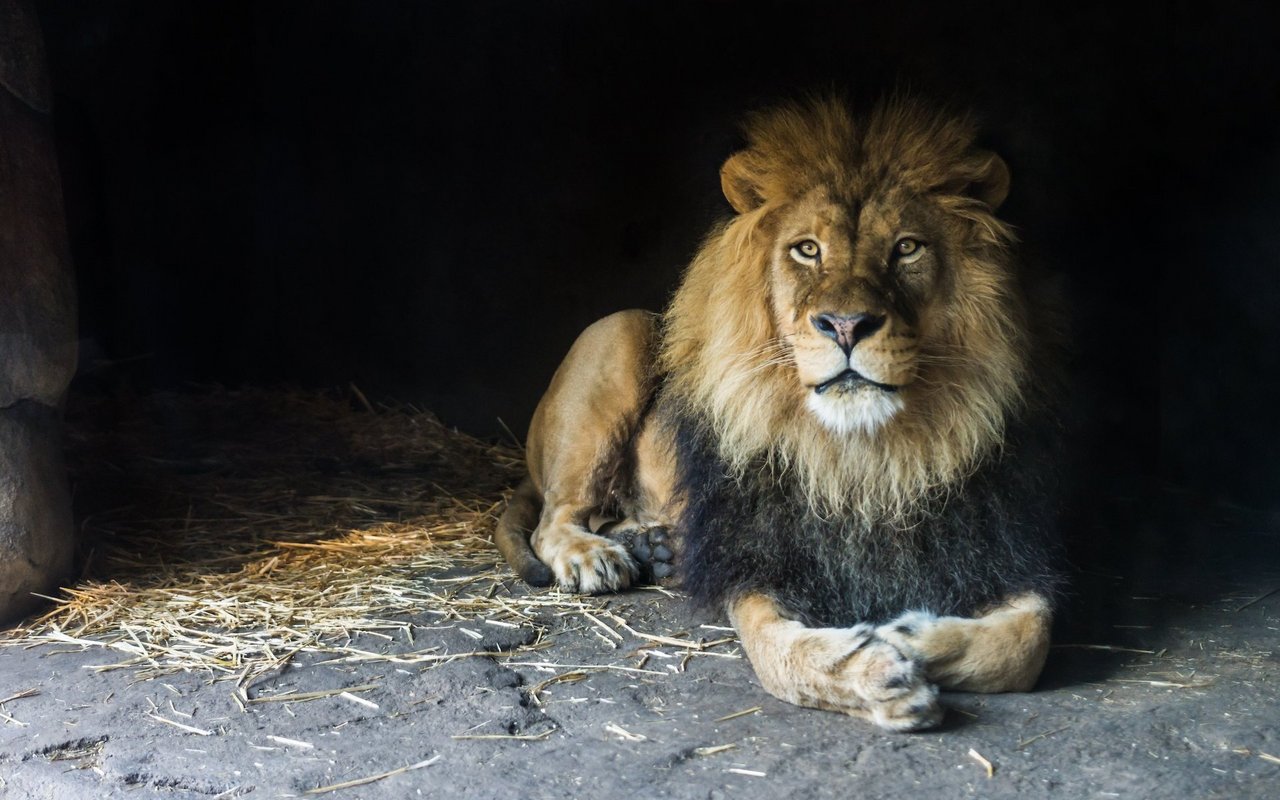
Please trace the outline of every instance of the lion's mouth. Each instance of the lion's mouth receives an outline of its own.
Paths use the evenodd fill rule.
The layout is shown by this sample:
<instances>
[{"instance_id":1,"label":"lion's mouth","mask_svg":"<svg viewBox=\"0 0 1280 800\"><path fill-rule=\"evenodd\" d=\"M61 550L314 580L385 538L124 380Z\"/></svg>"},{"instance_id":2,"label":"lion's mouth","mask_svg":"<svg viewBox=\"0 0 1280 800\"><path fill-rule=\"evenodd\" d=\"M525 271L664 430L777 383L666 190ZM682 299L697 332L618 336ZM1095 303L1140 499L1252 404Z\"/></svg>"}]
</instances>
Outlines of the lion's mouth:
<instances>
[{"instance_id":1,"label":"lion's mouth","mask_svg":"<svg viewBox=\"0 0 1280 800\"><path fill-rule=\"evenodd\" d=\"M827 380L813 387L816 394L821 395L833 388L839 388L846 391L852 390L863 386L871 386L886 392L897 392L898 386L876 382L851 369L846 370Z\"/></svg>"}]
</instances>

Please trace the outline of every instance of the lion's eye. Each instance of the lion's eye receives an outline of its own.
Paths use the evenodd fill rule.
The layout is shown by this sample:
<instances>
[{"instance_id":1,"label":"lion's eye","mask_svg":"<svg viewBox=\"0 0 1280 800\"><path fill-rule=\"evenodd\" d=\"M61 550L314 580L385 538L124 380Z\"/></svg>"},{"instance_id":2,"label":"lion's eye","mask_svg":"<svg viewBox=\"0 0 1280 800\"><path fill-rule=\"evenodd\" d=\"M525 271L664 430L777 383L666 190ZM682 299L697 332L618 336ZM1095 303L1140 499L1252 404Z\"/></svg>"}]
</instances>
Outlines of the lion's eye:
<instances>
[{"instance_id":1,"label":"lion's eye","mask_svg":"<svg viewBox=\"0 0 1280 800\"><path fill-rule=\"evenodd\" d=\"M923 253L925 245L918 240L908 237L904 237L896 242L893 249L894 257L900 262L909 262L915 260Z\"/></svg>"},{"instance_id":2,"label":"lion's eye","mask_svg":"<svg viewBox=\"0 0 1280 800\"><path fill-rule=\"evenodd\" d=\"M793 257L802 262L811 262L817 259L821 252L820 246L814 240L805 240L791 247L791 253Z\"/></svg>"}]
</instances>

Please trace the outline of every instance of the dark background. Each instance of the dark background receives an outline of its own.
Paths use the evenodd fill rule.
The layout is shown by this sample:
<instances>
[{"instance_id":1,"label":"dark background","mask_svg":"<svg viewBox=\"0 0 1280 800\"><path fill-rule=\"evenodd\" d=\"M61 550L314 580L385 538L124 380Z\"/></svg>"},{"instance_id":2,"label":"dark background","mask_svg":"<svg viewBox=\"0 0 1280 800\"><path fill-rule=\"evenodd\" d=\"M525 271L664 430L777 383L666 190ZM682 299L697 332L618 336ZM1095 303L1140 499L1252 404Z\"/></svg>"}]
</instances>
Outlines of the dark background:
<instances>
[{"instance_id":1,"label":"dark background","mask_svg":"<svg viewBox=\"0 0 1280 800\"><path fill-rule=\"evenodd\" d=\"M864 103L897 88L976 110L1015 178L1005 216L1019 227L1027 255L1063 273L1073 305L1071 405L1083 426L1077 449L1084 478L1119 495L1140 484L1174 486L1210 500L1276 508L1280 339L1280 28L1263 3L1065 4L1057 11L1029 3L453 2L52 2L40 6L54 81L57 131L81 298L85 380L142 390L203 383L361 387L370 397L411 401L478 435L496 435L500 418L520 435L554 367L580 328L614 309L662 306L708 223L729 211L718 193L718 166L736 144L735 122L744 110L805 90L839 86Z\"/></svg>"}]
</instances>

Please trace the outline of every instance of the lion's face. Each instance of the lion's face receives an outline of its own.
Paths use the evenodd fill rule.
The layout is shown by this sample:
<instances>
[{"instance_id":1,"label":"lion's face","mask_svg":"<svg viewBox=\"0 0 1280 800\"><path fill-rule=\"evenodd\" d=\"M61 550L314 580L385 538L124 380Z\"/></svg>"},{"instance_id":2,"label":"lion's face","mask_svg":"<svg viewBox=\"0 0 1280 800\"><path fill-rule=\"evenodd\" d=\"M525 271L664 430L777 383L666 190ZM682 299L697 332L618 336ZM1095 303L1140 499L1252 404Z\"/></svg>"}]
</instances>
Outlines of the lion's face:
<instances>
[{"instance_id":1,"label":"lion's face","mask_svg":"<svg viewBox=\"0 0 1280 800\"><path fill-rule=\"evenodd\" d=\"M1012 233L993 215L1008 191L1008 172L1001 158L974 146L971 125L909 105L885 106L860 123L836 100L783 107L755 118L748 128L749 146L731 157L721 170L723 191L738 216L713 233L691 266L667 314L662 357L672 391L715 428L724 458L740 469L762 455L785 467L796 467L814 501L829 507L859 506L869 513L904 514L914 499L956 478L1001 441L1006 413L1020 402L1026 347L1024 310L1011 259Z\"/></svg>"},{"instance_id":2,"label":"lion's face","mask_svg":"<svg viewBox=\"0 0 1280 800\"><path fill-rule=\"evenodd\" d=\"M924 202L913 202L900 191L859 203L826 187L811 190L799 199L779 208L765 226L774 229L770 268L770 299L779 338L789 343L805 405L825 426L838 433L873 432L908 404L918 375L936 315L934 305L945 296L943 261L946 232Z\"/></svg>"}]
</instances>

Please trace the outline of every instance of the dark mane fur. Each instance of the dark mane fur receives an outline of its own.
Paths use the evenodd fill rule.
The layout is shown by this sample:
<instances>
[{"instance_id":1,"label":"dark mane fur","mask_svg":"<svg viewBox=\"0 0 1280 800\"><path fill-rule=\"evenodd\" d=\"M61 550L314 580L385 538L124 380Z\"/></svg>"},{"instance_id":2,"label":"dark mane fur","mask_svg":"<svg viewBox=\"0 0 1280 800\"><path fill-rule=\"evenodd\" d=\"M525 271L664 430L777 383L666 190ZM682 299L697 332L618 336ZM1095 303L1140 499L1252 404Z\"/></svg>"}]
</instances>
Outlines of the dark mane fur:
<instances>
[{"instance_id":1,"label":"dark mane fur","mask_svg":"<svg viewBox=\"0 0 1280 800\"><path fill-rule=\"evenodd\" d=\"M908 609L940 614L969 615L1007 595L1033 590L1052 598L1060 587L1059 556L1053 533L1053 425L1008 424L1004 448L988 457L972 475L927 507L915 525L903 530L853 516L824 519L814 514L797 483L763 463L736 481L719 456L708 426L670 403L660 408L677 441L680 485L688 504L680 524L683 547L680 566L684 588L697 606L714 609L751 590L767 593L808 625L847 626L862 622L883 622Z\"/></svg>"}]
</instances>

